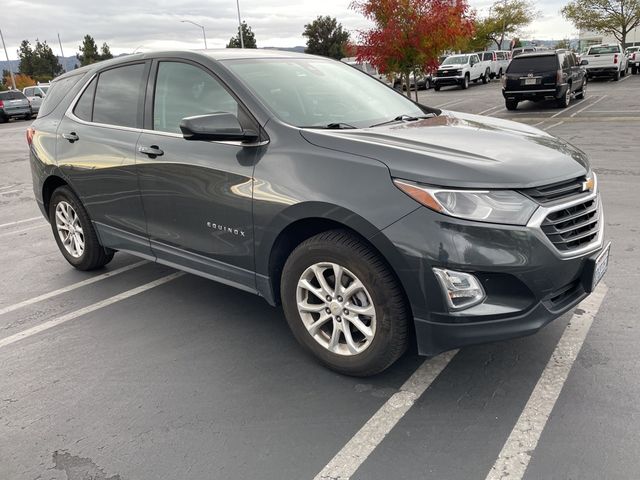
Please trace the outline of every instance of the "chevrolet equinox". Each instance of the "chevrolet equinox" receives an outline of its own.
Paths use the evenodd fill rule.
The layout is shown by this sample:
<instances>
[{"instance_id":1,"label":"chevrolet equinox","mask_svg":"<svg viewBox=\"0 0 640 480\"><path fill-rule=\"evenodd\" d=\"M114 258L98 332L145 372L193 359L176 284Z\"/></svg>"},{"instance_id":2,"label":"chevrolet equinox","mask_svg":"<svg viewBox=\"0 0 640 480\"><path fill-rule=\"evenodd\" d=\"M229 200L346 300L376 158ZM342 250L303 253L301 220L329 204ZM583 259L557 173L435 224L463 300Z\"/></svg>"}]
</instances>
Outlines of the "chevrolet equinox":
<instances>
[{"instance_id":1,"label":"chevrolet equinox","mask_svg":"<svg viewBox=\"0 0 640 480\"><path fill-rule=\"evenodd\" d=\"M351 375L372 375L390 366L414 341L420 354L430 355L461 346L531 334L576 305L594 289L607 267L609 246L604 237L604 221L597 180L584 153L564 141L529 126L499 119L435 109L415 103L377 80L341 62L309 55L255 50L227 49L221 51L141 53L70 71L53 82L38 117L27 132L35 196L64 258L78 270L96 269L108 263L121 250L263 296L270 305L281 305L295 338L329 368Z\"/></svg>"}]
</instances>

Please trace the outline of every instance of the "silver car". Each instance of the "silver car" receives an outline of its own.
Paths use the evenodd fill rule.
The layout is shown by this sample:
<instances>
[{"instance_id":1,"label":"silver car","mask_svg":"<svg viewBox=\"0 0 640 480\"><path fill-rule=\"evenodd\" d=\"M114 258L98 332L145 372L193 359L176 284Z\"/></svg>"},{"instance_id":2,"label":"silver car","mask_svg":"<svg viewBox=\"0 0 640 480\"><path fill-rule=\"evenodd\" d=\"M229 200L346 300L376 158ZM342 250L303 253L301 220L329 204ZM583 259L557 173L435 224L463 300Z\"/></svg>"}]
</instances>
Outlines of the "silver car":
<instances>
[{"instance_id":1,"label":"silver car","mask_svg":"<svg viewBox=\"0 0 640 480\"><path fill-rule=\"evenodd\" d=\"M30 102L24 94L18 90L0 91L0 123L3 123L7 121L11 118L23 118L26 120L30 120L33 114Z\"/></svg>"},{"instance_id":2,"label":"silver car","mask_svg":"<svg viewBox=\"0 0 640 480\"><path fill-rule=\"evenodd\" d=\"M27 87L23 89L23 93L31 103L32 110L34 114L38 113L43 100L47 93L50 84L42 84L40 85Z\"/></svg>"}]
</instances>

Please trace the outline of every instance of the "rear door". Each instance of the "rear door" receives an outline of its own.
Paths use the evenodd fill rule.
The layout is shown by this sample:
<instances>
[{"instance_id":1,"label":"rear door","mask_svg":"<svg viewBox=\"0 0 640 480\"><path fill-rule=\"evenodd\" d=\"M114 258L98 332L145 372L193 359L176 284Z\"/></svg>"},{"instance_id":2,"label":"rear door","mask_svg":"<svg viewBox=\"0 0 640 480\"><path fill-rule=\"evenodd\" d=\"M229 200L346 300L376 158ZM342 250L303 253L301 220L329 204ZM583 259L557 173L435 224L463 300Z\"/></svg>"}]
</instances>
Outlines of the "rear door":
<instances>
[{"instance_id":1,"label":"rear door","mask_svg":"<svg viewBox=\"0 0 640 480\"><path fill-rule=\"evenodd\" d=\"M188 140L183 137L179 126L182 119L191 116L220 112L229 112L237 116L243 127L259 131L259 127L238 100L212 72L196 63L174 59L159 59L154 62L146 108L145 129L138 142L137 162L140 186L152 249L160 262L193 269L224 283L255 291L252 208L253 174L258 148L233 141L227 142ZM159 155L145 153L150 148Z\"/></svg>"},{"instance_id":2,"label":"rear door","mask_svg":"<svg viewBox=\"0 0 640 480\"><path fill-rule=\"evenodd\" d=\"M528 56L517 56L511 62L507 70L506 91L530 91L554 89L556 85L557 74L559 67L558 61L556 55Z\"/></svg>"},{"instance_id":3,"label":"rear door","mask_svg":"<svg viewBox=\"0 0 640 480\"><path fill-rule=\"evenodd\" d=\"M146 232L146 226L138 184L135 162L135 150L137 141L141 133L145 94L150 62L135 62L110 68L95 75L86 85L76 100L71 104L58 128L57 155L59 166L82 201L96 227L104 245L121 250L129 250L148 257L152 256Z\"/></svg>"}]
</instances>

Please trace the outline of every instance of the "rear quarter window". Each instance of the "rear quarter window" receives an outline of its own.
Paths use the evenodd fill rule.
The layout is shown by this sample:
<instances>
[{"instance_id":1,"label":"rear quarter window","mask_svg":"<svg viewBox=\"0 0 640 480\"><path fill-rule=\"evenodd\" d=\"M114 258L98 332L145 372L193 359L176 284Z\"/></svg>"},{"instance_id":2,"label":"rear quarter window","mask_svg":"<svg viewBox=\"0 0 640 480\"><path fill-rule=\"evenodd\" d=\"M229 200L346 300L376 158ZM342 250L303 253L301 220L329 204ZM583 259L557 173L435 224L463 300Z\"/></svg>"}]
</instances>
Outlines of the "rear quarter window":
<instances>
[{"instance_id":1,"label":"rear quarter window","mask_svg":"<svg viewBox=\"0 0 640 480\"><path fill-rule=\"evenodd\" d=\"M48 91L39 110L38 116L41 117L48 115L55 109L78 82L82 78L83 74L78 74L71 76L62 78L53 82L50 86Z\"/></svg>"},{"instance_id":2,"label":"rear quarter window","mask_svg":"<svg viewBox=\"0 0 640 480\"><path fill-rule=\"evenodd\" d=\"M507 73L515 73L544 72L558 70L559 66L556 56L524 57L520 56L512 60L507 70Z\"/></svg>"},{"instance_id":3,"label":"rear quarter window","mask_svg":"<svg viewBox=\"0 0 640 480\"><path fill-rule=\"evenodd\" d=\"M619 47L617 46L602 46L600 47L591 47L588 53L588 55L598 55L609 54L620 53Z\"/></svg>"}]
</instances>

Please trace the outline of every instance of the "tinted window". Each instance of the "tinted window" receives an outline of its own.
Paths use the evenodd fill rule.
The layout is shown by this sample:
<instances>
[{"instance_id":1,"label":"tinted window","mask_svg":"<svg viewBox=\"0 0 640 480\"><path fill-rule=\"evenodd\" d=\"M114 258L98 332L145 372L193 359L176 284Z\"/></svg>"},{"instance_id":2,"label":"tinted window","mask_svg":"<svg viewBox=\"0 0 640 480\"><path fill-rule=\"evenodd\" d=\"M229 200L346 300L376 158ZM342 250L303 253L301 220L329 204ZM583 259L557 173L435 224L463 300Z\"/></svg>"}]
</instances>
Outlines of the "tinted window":
<instances>
[{"instance_id":1,"label":"tinted window","mask_svg":"<svg viewBox=\"0 0 640 480\"><path fill-rule=\"evenodd\" d=\"M89 85L85 90L76 104L73 113L79 118L86 121L92 121L93 105L94 96L97 80L95 77Z\"/></svg>"},{"instance_id":2,"label":"tinted window","mask_svg":"<svg viewBox=\"0 0 640 480\"><path fill-rule=\"evenodd\" d=\"M238 116L238 105L236 101L227 91L212 75L193 65L175 62L160 62L158 69L154 102L154 130L169 132L180 133L179 124L184 117L220 112L228 112Z\"/></svg>"},{"instance_id":3,"label":"tinted window","mask_svg":"<svg viewBox=\"0 0 640 480\"><path fill-rule=\"evenodd\" d=\"M483 54L483 60L486 61L491 61L492 59L493 58L491 53L489 52L487 52Z\"/></svg>"},{"instance_id":4,"label":"tinted window","mask_svg":"<svg viewBox=\"0 0 640 480\"><path fill-rule=\"evenodd\" d=\"M49 90L39 110L38 117L42 117L52 112L82 77L82 74L78 74L67 77L64 77L58 80L56 80L50 85Z\"/></svg>"},{"instance_id":5,"label":"tinted window","mask_svg":"<svg viewBox=\"0 0 640 480\"><path fill-rule=\"evenodd\" d=\"M24 90L24 94L27 96L33 96L34 92L34 89L32 88L28 88Z\"/></svg>"},{"instance_id":6,"label":"tinted window","mask_svg":"<svg viewBox=\"0 0 640 480\"><path fill-rule=\"evenodd\" d=\"M524 57L519 56L512 61L507 69L507 73L513 73L544 72L555 70L557 70L559 65L555 55L550 55L546 56Z\"/></svg>"},{"instance_id":7,"label":"tinted window","mask_svg":"<svg viewBox=\"0 0 640 480\"><path fill-rule=\"evenodd\" d=\"M9 91L7 92L0 92L0 99L3 100L13 100L26 99L25 95L21 92L15 91Z\"/></svg>"},{"instance_id":8,"label":"tinted window","mask_svg":"<svg viewBox=\"0 0 640 480\"><path fill-rule=\"evenodd\" d=\"M588 55L595 55L608 54L619 53L620 51L618 46L600 46L598 47L591 47L588 53Z\"/></svg>"},{"instance_id":9,"label":"tinted window","mask_svg":"<svg viewBox=\"0 0 640 480\"><path fill-rule=\"evenodd\" d=\"M144 72L145 64L133 64L104 71L99 75L95 95L93 114L93 122L128 127L138 127L140 123L137 118L140 107L140 102L145 84Z\"/></svg>"}]
</instances>

